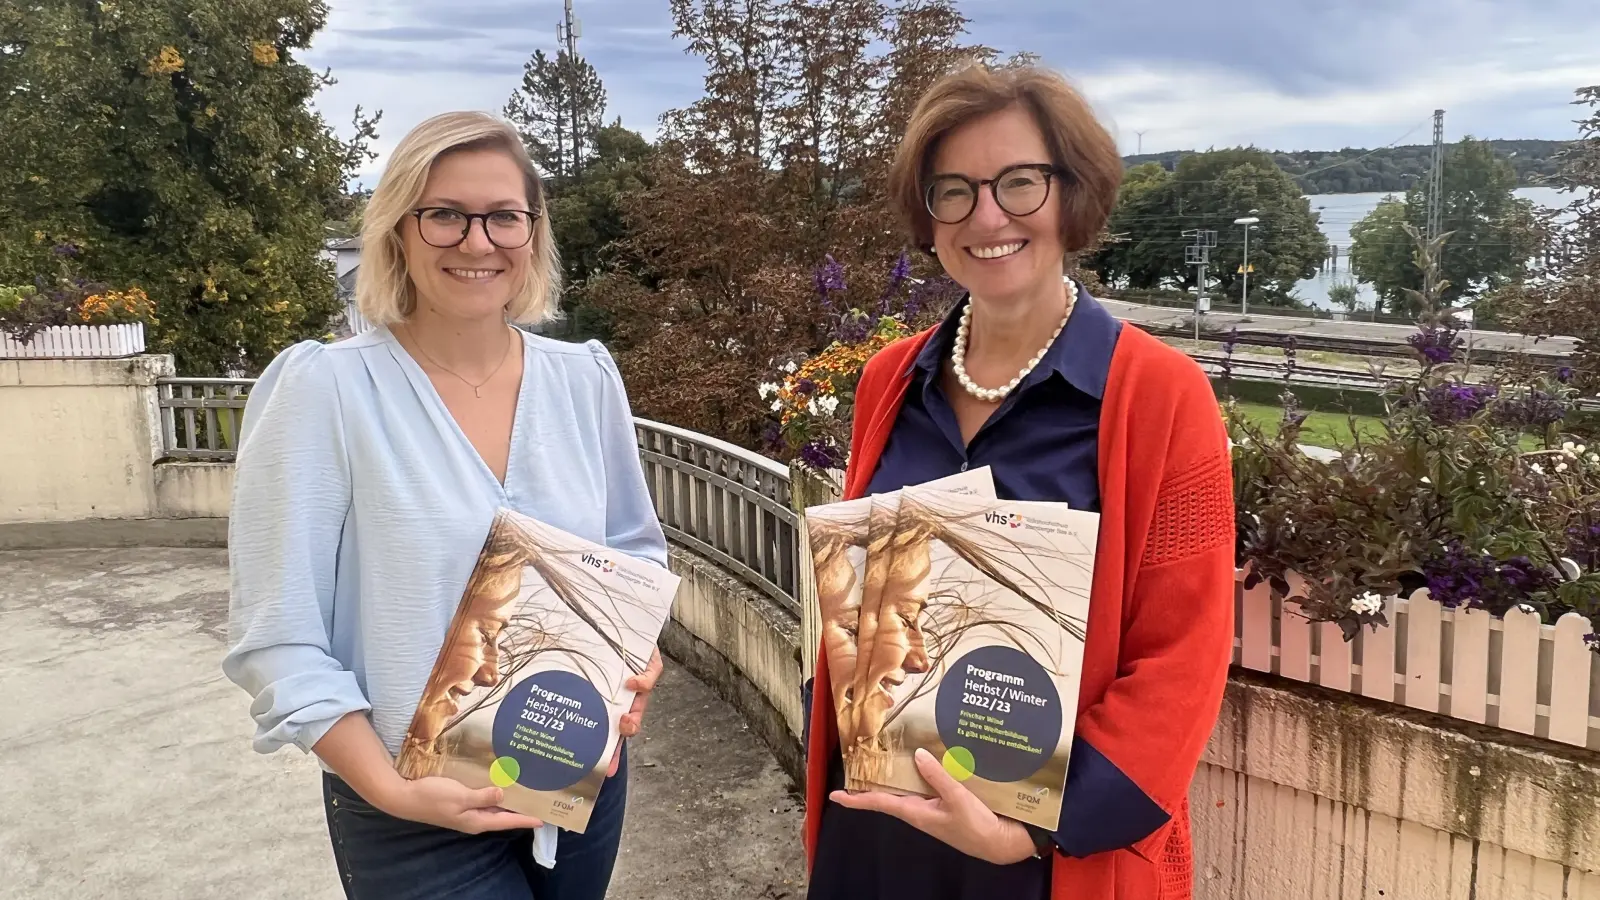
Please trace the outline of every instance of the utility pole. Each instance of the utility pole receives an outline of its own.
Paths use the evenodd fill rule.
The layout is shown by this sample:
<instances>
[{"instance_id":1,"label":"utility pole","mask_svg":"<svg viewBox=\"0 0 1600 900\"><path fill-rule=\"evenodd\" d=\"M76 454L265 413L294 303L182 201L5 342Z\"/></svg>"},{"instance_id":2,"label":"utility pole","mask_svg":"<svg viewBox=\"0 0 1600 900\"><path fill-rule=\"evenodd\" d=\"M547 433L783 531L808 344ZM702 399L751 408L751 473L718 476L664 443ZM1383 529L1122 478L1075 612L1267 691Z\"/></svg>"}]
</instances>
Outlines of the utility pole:
<instances>
[{"instance_id":1,"label":"utility pole","mask_svg":"<svg viewBox=\"0 0 1600 900\"><path fill-rule=\"evenodd\" d=\"M580 158L579 137L579 100L577 39L581 34L581 24L575 16L572 0L565 0L563 21L557 25L557 40L564 44L567 60L566 71L568 95L568 112L571 131L572 163L569 174L576 179Z\"/></svg>"},{"instance_id":2,"label":"utility pole","mask_svg":"<svg viewBox=\"0 0 1600 900\"><path fill-rule=\"evenodd\" d=\"M1435 109L1434 115L1432 163L1429 177L1426 237L1430 243L1439 235L1441 227L1442 189L1442 177L1444 161L1443 138L1443 125L1444 109Z\"/></svg>"},{"instance_id":3,"label":"utility pole","mask_svg":"<svg viewBox=\"0 0 1600 900\"><path fill-rule=\"evenodd\" d=\"M1209 299L1205 296L1206 268L1209 263L1209 251L1217 245L1217 235L1215 230L1199 229L1190 229L1182 232L1182 236L1192 238L1194 243L1186 246L1186 264L1197 266L1197 292L1194 319L1195 339L1198 343L1200 336L1200 317L1209 310Z\"/></svg>"}]
</instances>

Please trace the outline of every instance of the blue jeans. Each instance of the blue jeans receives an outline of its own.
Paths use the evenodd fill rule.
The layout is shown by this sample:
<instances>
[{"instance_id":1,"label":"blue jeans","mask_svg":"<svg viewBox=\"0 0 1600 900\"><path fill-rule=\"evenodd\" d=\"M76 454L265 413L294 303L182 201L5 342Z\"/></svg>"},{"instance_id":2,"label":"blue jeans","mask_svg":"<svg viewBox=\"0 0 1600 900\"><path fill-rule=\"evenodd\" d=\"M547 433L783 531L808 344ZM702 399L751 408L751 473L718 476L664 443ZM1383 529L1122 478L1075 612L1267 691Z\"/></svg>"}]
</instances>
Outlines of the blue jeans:
<instances>
[{"instance_id":1,"label":"blue jeans","mask_svg":"<svg viewBox=\"0 0 1600 900\"><path fill-rule=\"evenodd\" d=\"M545 869L532 858L532 831L518 830L473 835L396 818L371 806L339 777L324 773L325 811L337 866L347 899L362 900L602 900L607 893L621 837L627 794L628 754L625 744L617 774L603 784L585 833L559 832L556 867Z\"/></svg>"}]
</instances>

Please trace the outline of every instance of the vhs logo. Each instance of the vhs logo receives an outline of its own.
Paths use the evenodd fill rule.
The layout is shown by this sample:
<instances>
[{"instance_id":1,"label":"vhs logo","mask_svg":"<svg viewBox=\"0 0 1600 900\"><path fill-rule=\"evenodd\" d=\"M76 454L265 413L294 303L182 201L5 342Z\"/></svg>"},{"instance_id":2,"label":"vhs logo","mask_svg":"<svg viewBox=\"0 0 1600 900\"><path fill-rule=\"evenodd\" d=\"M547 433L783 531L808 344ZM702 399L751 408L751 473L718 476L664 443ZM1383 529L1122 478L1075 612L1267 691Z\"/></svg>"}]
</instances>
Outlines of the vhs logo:
<instances>
[{"instance_id":1,"label":"vhs logo","mask_svg":"<svg viewBox=\"0 0 1600 900\"><path fill-rule=\"evenodd\" d=\"M606 573L614 571L615 567L615 563L609 558L600 557L593 554L585 553L582 558L583 562Z\"/></svg>"},{"instance_id":2,"label":"vhs logo","mask_svg":"<svg viewBox=\"0 0 1600 900\"><path fill-rule=\"evenodd\" d=\"M988 523L995 524L1003 524L1014 529L1024 527L1025 523L1025 519L1020 513L1009 513L985 512L985 519Z\"/></svg>"}]
</instances>

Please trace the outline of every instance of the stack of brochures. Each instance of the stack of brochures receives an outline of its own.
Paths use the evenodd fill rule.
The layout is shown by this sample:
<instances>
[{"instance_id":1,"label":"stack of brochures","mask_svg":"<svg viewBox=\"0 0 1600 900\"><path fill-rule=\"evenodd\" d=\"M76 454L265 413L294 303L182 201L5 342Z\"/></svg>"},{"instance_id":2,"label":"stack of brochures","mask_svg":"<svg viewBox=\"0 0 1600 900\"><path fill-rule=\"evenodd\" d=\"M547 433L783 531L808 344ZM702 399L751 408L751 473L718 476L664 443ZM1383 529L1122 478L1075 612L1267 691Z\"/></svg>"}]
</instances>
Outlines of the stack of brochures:
<instances>
[{"instance_id":1,"label":"stack of brochures","mask_svg":"<svg viewBox=\"0 0 1600 900\"><path fill-rule=\"evenodd\" d=\"M494 520L448 630L395 765L406 778L444 775L476 789L496 785L505 791L501 806L573 832L583 832L619 741L618 724L635 697L625 682L646 668L671 609L680 578L665 569L580 538L510 510L501 510Z\"/></svg>"},{"instance_id":2,"label":"stack of brochures","mask_svg":"<svg viewBox=\"0 0 1600 900\"><path fill-rule=\"evenodd\" d=\"M848 789L933 795L912 761L916 749L924 748L995 813L1053 830L1057 827L1074 729L1099 516L1058 503L997 500L991 470L982 468L903 490L807 508L805 533L815 575L817 615L830 677L834 705Z\"/></svg>"}]
</instances>

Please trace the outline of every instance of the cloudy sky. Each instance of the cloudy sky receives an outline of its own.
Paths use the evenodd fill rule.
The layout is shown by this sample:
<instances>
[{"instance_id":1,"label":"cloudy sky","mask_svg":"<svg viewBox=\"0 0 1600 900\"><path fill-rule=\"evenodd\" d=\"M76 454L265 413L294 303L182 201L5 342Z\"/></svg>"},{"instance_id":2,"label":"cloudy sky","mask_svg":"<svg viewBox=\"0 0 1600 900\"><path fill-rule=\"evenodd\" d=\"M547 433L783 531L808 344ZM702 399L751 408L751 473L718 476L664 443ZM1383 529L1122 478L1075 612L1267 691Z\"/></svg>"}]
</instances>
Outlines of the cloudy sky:
<instances>
[{"instance_id":1,"label":"cloudy sky","mask_svg":"<svg viewBox=\"0 0 1600 900\"><path fill-rule=\"evenodd\" d=\"M1592 13L1594 0L1118 0L962 0L974 39L1004 51L1031 50L1083 87L1127 152L1246 144L1286 150L1428 142L1434 108L1446 109L1446 140L1462 136L1560 139L1575 136L1573 88L1600 83L1600 21ZM468 108L498 111L520 79L522 64L535 48L553 49L562 0L332 0L328 26L318 37L306 61L330 69L339 82L319 96L318 107L344 133L355 105L384 111L377 148L382 153L417 121L440 111ZM700 92L702 66L673 38L668 0L574 0L582 28L580 48L604 78L610 98L609 115L650 136L662 111L690 103Z\"/></svg>"}]
</instances>

